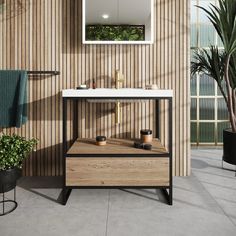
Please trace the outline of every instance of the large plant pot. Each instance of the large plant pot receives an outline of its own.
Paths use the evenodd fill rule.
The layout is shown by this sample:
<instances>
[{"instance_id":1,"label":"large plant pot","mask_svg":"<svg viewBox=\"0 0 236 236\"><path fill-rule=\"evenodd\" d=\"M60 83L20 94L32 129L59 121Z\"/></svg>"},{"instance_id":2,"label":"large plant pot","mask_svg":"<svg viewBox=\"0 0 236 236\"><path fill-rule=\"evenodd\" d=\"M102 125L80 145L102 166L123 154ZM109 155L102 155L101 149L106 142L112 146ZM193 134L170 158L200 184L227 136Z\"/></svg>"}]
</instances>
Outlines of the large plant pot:
<instances>
[{"instance_id":1,"label":"large plant pot","mask_svg":"<svg viewBox=\"0 0 236 236\"><path fill-rule=\"evenodd\" d=\"M228 163L231 164L236 165L236 133L233 133L231 129L225 129L223 132L223 145L224 143L223 150L223 160Z\"/></svg>"},{"instance_id":2,"label":"large plant pot","mask_svg":"<svg viewBox=\"0 0 236 236\"><path fill-rule=\"evenodd\" d=\"M15 188L16 186L16 182L20 177L22 173L22 170L18 168L15 167L15 168L7 170L1 170L0 173L0 193L7 192Z\"/></svg>"}]
</instances>

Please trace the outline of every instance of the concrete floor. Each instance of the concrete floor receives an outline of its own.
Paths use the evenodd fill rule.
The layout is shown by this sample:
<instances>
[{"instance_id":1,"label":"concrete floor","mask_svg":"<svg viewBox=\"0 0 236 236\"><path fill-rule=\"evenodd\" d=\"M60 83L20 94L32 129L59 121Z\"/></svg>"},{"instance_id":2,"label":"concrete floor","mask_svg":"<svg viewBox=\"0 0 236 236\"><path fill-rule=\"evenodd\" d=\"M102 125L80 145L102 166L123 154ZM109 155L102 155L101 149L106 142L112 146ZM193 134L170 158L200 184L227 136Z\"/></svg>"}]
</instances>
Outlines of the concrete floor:
<instances>
[{"instance_id":1,"label":"concrete floor","mask_svg":"<svg viewBox=\"0 0 236 236\"><path fill-rule=\"evenodd\" d=\"M170 206L166 204L160 192L156 192L152 190L82 190L73 190L66 206L62 206L57 202L60 197L60 179L56 178L22 178L19 182L17 189L17 198L19 205L17 209L12 213L6 216L0 217L0 236L11 236L16 235L21 236L36 236L40 235L45 236L118 236L178 236L212 236L236 236L236 178L233 171L234 167L229 165L224 165L230 170L221 170L221 161L222 151L213 149L192 149L192 173L191 177L174 177L174 205Z\"/></svg>"}]
</instances>

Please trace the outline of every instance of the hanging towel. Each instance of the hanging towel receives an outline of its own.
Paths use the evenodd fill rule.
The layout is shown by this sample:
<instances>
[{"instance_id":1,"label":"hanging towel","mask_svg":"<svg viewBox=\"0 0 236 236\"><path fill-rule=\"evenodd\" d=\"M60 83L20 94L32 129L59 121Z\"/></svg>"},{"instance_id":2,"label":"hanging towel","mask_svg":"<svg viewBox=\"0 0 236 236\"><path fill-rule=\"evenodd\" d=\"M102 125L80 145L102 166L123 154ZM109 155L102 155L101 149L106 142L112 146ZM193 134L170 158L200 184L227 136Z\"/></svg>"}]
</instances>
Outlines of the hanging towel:
<instances>
[{"instance_id":1,"label":"hanging towel","mask_svg":"<svg viewBox=\"0 0 236 236\"><path fill-rule=\"evenodd\" d=\"M0 127L4 128L9 127L21 127L27 120L27 86L28 76L26 71L8 70L0 70Z\"/></svg>"}]
</instances>

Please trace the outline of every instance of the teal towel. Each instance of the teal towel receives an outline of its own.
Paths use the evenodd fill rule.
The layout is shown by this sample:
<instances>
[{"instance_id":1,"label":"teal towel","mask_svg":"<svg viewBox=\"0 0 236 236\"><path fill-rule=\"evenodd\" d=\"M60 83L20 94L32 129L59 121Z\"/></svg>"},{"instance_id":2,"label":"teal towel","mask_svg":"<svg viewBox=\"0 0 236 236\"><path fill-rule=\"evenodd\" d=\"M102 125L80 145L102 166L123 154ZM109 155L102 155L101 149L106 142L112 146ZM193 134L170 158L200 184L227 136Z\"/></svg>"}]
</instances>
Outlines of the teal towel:
<instances>
[{"instance_id":1,"label":"teal towel","mask_svg":"<svg viewBox=\"0 0 236 236\"><path fill-rule=\"evenodd\" d=\"M26 71L6 70L0 70L0 127L21 127L27 120L27 85L28 77Z\"/></svg>"}]
</instances>

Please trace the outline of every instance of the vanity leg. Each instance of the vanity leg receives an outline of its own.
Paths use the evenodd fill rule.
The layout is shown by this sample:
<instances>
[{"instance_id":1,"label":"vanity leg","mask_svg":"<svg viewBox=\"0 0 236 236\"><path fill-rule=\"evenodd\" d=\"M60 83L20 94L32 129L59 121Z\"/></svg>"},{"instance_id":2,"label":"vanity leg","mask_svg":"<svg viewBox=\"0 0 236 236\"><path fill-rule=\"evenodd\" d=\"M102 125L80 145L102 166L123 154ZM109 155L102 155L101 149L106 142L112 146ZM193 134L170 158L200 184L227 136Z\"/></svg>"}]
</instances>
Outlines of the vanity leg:
<instances>
[{"instance_id":1,"label":"vanity leg","mask_svg":"<svg viewBox=\"0 0 236 236\"><path fill-rule=\"evenodd\" d=\"M173 205L173 194L172 185L169 190L169 205Z\"/></svg>"},{"instance_id":2,"label":"vanity leg","mask_svg":"<svg viewBox=\"0 0 236 236\"><path fill-rule=\"evenodd\" d=\"M171 188L170 186L169 191L166 189L162 189L162 192L165 197L165 198L169 205L173 205L172 190L172 186Z\"/></svg>"},{"instance_id":3,"label":"vanity leg","mask_svg":"<svg viewBox=\"0 0 236 236\"><path fill-rule=\"evenodd\" d=\"M172 105L172 98L170 98L169 101L169 157L170 163L169 176L170 180L169 197L169 204L172 205L173 203L173 182L172 165L173 165L172 154L173 149L172 147L173 143L172 134L173 136L172 128L173 130L173 126Z\"/></svg>"},{"instance_id":4,"label":"vanity leg","mask_svg":"<svg viewBox=\"0 0 236 236\"><path fill-rule=\"evenodd\" d=\"M66 205L67 200L66 197L66 190L64 187L62 190L62 205Z\"/></svg>"},{"instance_id":5,"label":"vanity leg","mask_svg":"<svg viewBox=\"0 0 236 236\"><path fill-rule=\"evenodd\" d=\"M155 117L156 121L156 138L160 139L160 101L158 98L156 101L156 119Z\"/></svg>"},{"instance_id":6,"label":"vanity leg","mask_svg":"<svg viewBox=\"0 0 236 236\"><path fill-rule=\"evenodd\" d=\"M62 205L66 205L68 199L71 193L72 189L67 189L69 188L64 187L62 191Z\"/></svg>"},{"instance_id":7,"label":"vanity leg","mask_svg":"<svg viewBox=\"0 0 236 236\"><path fill-rule=\"evenodd\" d=\"M78 136L78 101L76 98L73 102L73 107L74 105L73 110L73 141L75 142L77 140Z\"/></svg>"},{"instance_id":8,"label":"vanity leg","mask_svg":"<svg viewBox=\"0 0 236 236\"><path fill-rule=\"evenodd\" d=\"M63 108L62 106L63 114L63 119L62 123L63 127L63 181L62 186L63 184L62 195L62 204L65 205L67 201L67 190L65 186L66 186L66 162L67 144L67 124L66 126L67 120L67 98L63 98Z\"/></svg>"}]
</instances>

